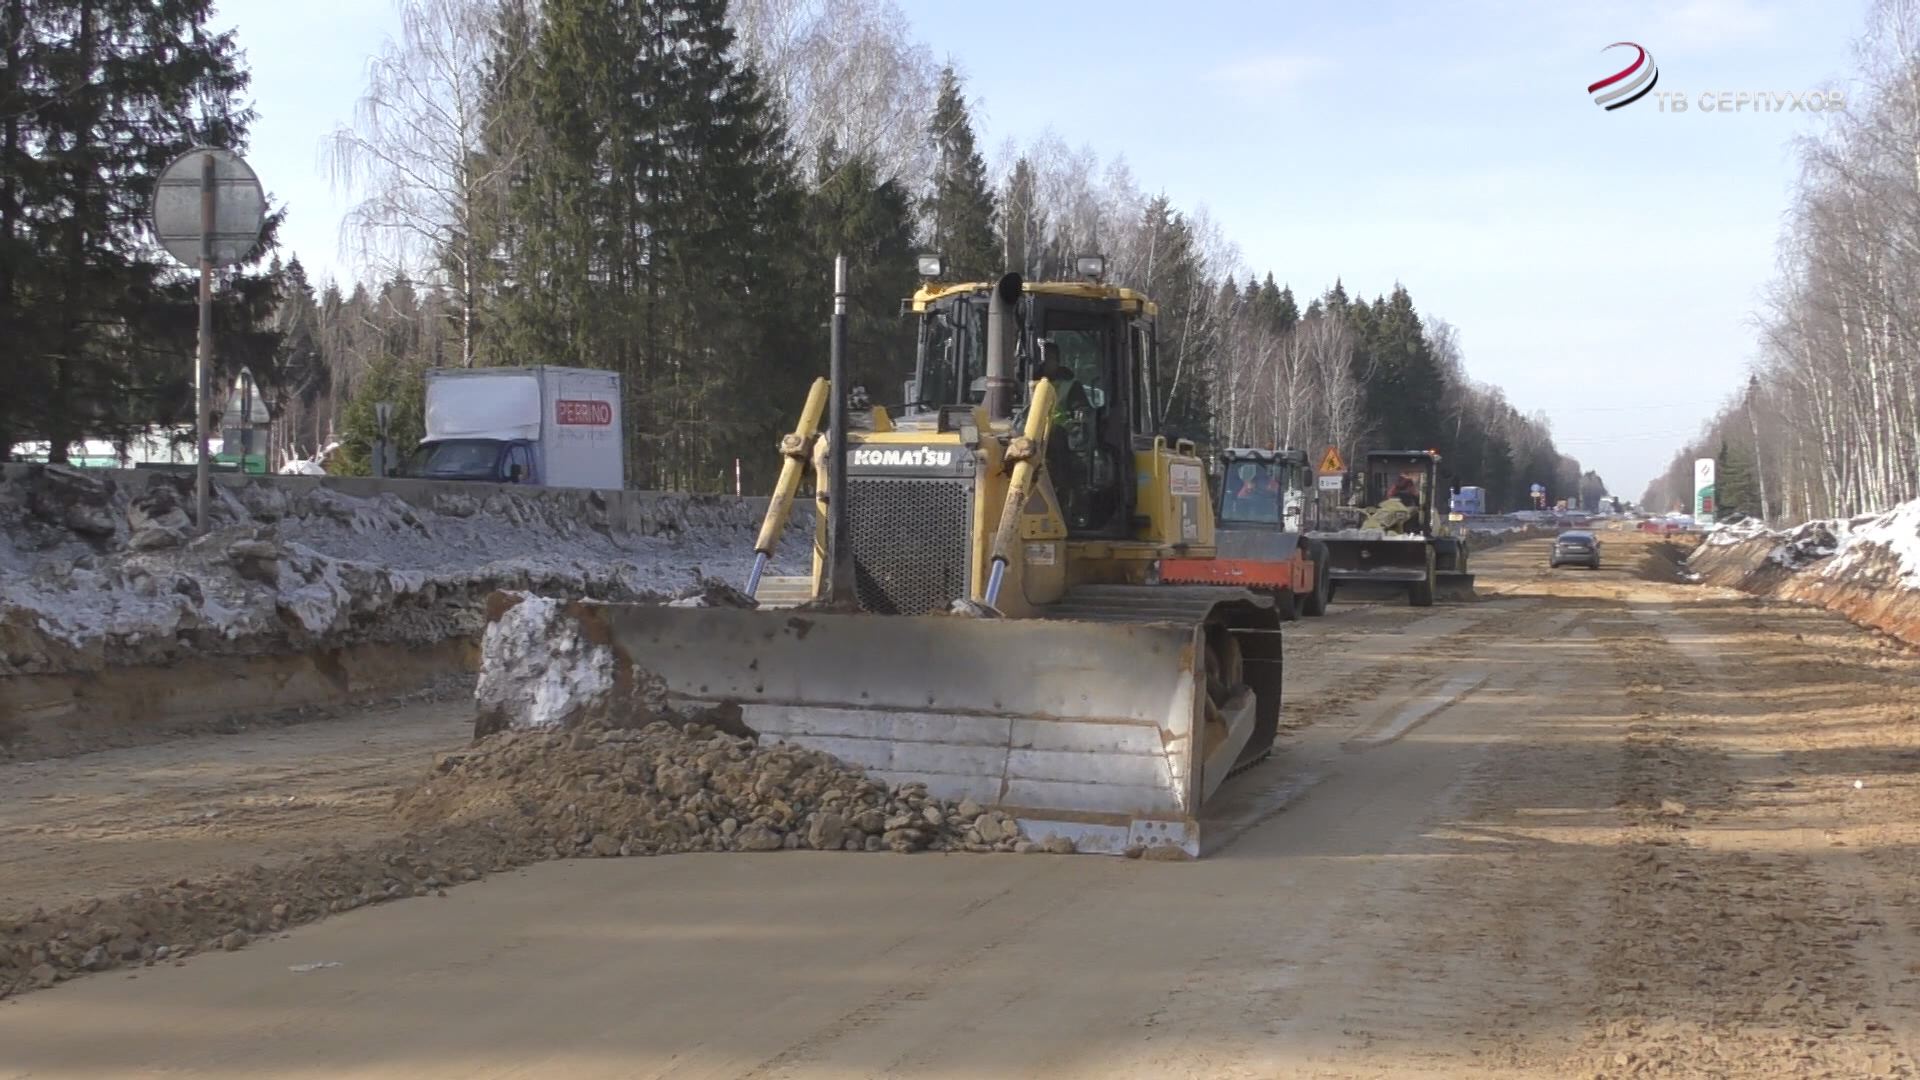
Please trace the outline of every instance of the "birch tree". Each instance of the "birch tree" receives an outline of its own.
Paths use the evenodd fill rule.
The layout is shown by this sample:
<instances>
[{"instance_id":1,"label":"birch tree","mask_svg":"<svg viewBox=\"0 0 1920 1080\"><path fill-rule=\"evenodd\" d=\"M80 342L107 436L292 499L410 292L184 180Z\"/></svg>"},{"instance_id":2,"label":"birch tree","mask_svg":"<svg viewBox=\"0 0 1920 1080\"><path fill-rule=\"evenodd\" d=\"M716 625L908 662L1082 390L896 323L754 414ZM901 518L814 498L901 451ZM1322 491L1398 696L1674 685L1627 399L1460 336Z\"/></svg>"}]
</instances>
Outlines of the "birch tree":
<instances>
[{"instance_id":1,"label":"birch tree","mask_svg":"<svg viewBox=\"0 0 1920 1080\"><path fill-rule=\"evenodd\" d=\"M453 295L461 365L474 365L482 263L488 256L477 239L504 197L525 133L509 129L505 118L488 107L495 28L506 6L499 0L400 0L401 37L387 42L369 62L368 83L351 125L341 125L325 140L324 151L335 185L359 197L342 222L342 246L379 277L401 274L445 285Z\"/></svg>"}]
</instances>

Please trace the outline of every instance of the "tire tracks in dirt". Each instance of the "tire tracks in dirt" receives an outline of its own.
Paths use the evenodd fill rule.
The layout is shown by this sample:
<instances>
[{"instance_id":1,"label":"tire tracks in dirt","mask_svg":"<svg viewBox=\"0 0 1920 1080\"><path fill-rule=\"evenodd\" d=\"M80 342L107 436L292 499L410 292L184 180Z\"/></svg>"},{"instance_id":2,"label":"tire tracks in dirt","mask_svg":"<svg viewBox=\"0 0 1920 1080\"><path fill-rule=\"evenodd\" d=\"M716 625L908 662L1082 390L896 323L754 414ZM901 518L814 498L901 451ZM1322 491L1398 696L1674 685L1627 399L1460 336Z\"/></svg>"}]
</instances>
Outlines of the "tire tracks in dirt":
<instances>
[{"instance_id":1,"label":"tire tracks in dirt","mask_svg":"<svg viewBox=\"0 0 1920 1080\"><path fill-rule=\"evenodd\" d=\"M1582 1048L1564 1067L1590 1075L1747 1075L1757 1067L1800 1075L1847 1077L1910 1074L1916 1064L1896 1043L1856 950L1862 928L1845 902L1832 895L1809 858L1764 838L1755 843L1753 762L1735 759L1712 716L1689 706L1738 689L1693 620L1660 607L1633 606L1626 616L1593 621L1597 637L1612 658L1635 713L1620 750L1618 814L1621 839L1606 879L1611 897L1596 963L1598 999Z\"/></svg>"}]
</instances>

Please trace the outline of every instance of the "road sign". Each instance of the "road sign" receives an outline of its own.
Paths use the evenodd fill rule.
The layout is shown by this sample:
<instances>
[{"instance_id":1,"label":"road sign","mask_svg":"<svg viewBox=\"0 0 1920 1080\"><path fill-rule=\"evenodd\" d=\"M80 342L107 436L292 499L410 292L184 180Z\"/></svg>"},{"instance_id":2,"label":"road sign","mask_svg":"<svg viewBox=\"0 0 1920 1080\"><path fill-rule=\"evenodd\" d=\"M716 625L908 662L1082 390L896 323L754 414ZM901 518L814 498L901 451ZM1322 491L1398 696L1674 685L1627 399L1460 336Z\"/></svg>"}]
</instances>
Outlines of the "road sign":
<instances>
[{"instance_id":1,"label":"road sign","mask_svg":"<svg viewBox=\"0 0 1920 1080\"><path fill-rule=\"evenodd\" d=\"M1716 458L1702 458L1695 461L1694 518L1701 524L1713 524L1716 512Z\"/></svg>"},{"instance_id":2,"label":"road sign","mask_svg":"<svg viewBox=\"0 0 1920 1080\"><path fill-rule=\"evenodd\" d=\"M257 246L266 211L263 187L249 166L234 152L212 147L196 147L169 163L156 183L151 221L158 241L174 258L199 270L199 318L195 368L195 402L197 445L195 485L195 519L197 532L207 532L210 482L208 374L212 367L212 268L243 262Z\"/></svg>"},{"instance_id":3,"label":"road sign","mask_svg":"<svg viewBox=\"0 0 1920 1080\"><path fill-rule=\"evenodd\" d=\"M258 243L266 212L264 189L252 169L237 154L225 149L198 147L183 154L167 166L157 182L151 219L159 242L176 259L189 266L198 266L201 256L203 174L211 157L213 198L210 260L216 267L241 263Z\"/></svg>"},{"instance_id":4,"label":"road sign","mask_svg":"<svg viewBox=\"0 0 1920 1080\"><path fill-rule=\"evenodd\" d=\"M1346 470L1339 453L1337 447L1328 445L1321 460L1318 471L1323 474L1334 473L1342 473Z\"/></svg>"},{"instance_id":5,"label":"road sign","mask_svg":"<svg viewBox=\"0 0 1920 1080\"><path fill-rule=\"evenodd\" d=\"M1343 488L1343 476L1337 473L1331 473L1318 476L1318 489L1337 492Z\"/></svg>"}]
</instances>

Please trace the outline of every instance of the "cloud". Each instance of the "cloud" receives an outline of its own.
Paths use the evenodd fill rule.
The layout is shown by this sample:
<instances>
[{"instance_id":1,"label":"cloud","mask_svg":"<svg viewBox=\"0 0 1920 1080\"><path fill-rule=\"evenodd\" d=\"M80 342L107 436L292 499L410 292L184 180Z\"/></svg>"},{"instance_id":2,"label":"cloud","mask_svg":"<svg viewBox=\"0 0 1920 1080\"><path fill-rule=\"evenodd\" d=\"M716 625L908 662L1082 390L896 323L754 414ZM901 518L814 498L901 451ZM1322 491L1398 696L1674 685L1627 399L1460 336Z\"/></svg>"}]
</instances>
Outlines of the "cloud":
<instances>
[{"instance_id":1,"label":"cloud","mask_svg":"<svg viewBox=\"0 0 1920 1080\"><path fill-rule=\"evenodd\" d=\"M1230 88L1249 97L1267 97L1289 91L1332 65L1326 58L1277 53L1250 57L1230 62L1209 72L1206 77L1209 82Z\"/></svg>"}]
</instances>

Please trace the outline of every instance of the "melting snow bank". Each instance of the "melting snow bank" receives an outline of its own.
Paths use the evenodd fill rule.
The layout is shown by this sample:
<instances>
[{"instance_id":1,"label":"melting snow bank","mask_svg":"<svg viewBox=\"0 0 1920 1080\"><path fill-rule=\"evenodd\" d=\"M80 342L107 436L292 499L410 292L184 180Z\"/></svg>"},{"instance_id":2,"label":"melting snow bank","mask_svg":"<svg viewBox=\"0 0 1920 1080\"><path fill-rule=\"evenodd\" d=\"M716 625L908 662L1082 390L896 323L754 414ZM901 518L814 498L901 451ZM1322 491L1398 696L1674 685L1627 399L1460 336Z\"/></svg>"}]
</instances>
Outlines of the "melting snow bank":
<instances>
[{"instance_id":1,"label":"melting snow bank","mask_svg":"<svg viewBox=\"0 0 1920 1080\"><path fill-rule=\"evenodd\" d=\"M485 626L484 600L498 589L609 600L666 600L709 573L744 579L759 510L745 500L431 484L352 495L307 478L261 478L216 486L210 533L192 537L183 477L9 466L0 477L0 676L98 671L109 667L162 664L193 656L256 656L370 644L430 645L456 639L477 640ZM807 544L794 541L785 550L805 556Z\"/></svg>"},{"instance_id":2,"label":"melting snow bank","mask_svg":"<svg viewBox=\"0 0 1920 1080\"><path fill-rule=\"evenodd\" d=\"M1850 619L1920 645L1920 499L1881 513L1843 519L1811 521L1788 530L1772 531L1749 525L1714 530L1687 561L1687 569L1702 582L1825 607L1846 614Z\"/></svg>"}]
</instances>

